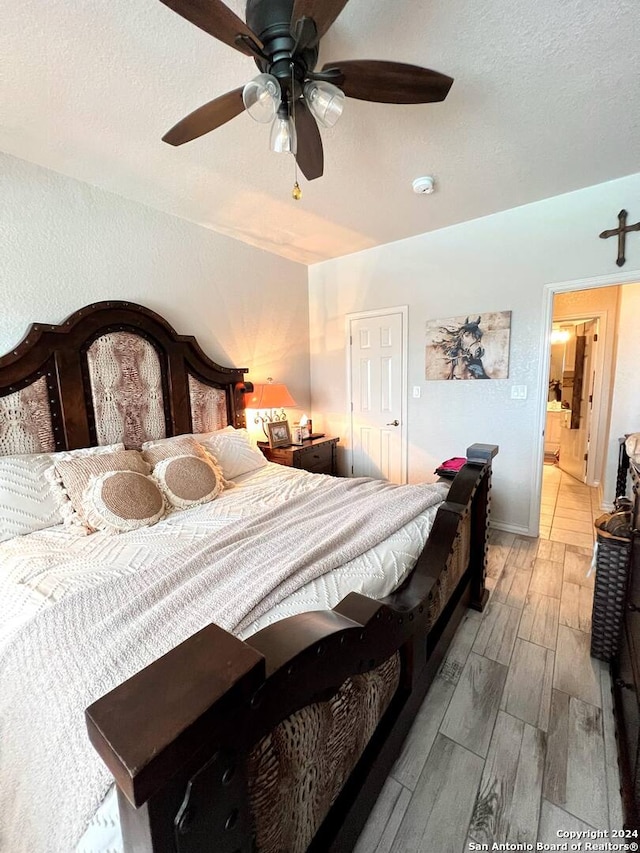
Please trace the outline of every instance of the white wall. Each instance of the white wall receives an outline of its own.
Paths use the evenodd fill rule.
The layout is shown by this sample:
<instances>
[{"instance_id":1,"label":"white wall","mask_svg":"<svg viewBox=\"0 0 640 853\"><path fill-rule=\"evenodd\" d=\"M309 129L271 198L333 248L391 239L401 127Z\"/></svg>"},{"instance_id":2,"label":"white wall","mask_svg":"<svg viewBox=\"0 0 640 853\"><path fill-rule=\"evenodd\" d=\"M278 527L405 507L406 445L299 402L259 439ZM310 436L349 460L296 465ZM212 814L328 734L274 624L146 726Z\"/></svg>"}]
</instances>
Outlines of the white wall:
<instances>
[{"instance_id":1,"label":"white wall","mask_svg":"<svg viewBox=\"0 0 640 853\"><path fill-rule=\"evenodd\" d=\"M640 357L640 336L638 332L638 320L640 316L640 284L625 284L620 289L620 304L617 354L614 379L614 386L607 453L607 474L604 485L604 502L609 505L615 497L615 474L617 470L619 443L618 438L628 433L640 431L640 391L638 384Z\"/></svg>"},{"instance_id":2,"label":"white wall","mask_svg":"<svg viewBox=\"0 0 640 853\"><path fill-rule=\"evenodd\" d=\"M544 288L546 284L615 273L616 240L598 240L599 231L615 225L618 210L640 196L640 174L624 179L318 265L309 269L309 302L306 268L210 231L9 156L0 154L0 353L17 344L31 321L58 322L84 304L103 299L126 299L142 303L166 317L179 332L195 334L207 353L222 364L248 367L255 382L270 376L287 384L302 409L309 405L309 338L310 334L314 426L341 436L343 449L347 444L345 313L409 304L409 386L422 385L422 399L409 399L409 475L412 482L429 477L439 460L463 452L472 441L495 442L502 446L496 463L494 519L517 530L527 530L534 468L532 458L539 405L539 367ZM427 318L512 309L511 371L509 380L486 382L424 382L424 324ZM637 394L630 395L639 352L618 359L611 436L640 427ZM633 348L638 299L621 310L625 341ZM640 270L640 235L630 234L624 271ZM510 400L511 384L527 384L527 401Z\"/></svg>"},{"instance_id":3,"label":"white wall","mask_svg":"<svg viewBox=\"0 0 640 853\"><path fill-rule=\"evenodd\" d=\"M493 519L496 524L524 532L529 529L532 489L538 470L534 459L541 408L540 365L545 285L615 273L616 239L605 241L597 237L603 229L615 227L617 213L640 196L640 174L310 267L311 377L314 425L342 438L344 465L347 436L345 317L346 313L406 304L409 308L409 386L422 385L422 398L416 401L409 396L409 480L429 479L435 466L443 459L460 454L474 441L501 445L495 465ZM512 315L510 375L507 381L424 381L425 320L511 309ZM629 235L626 270L640 270L640 235ZM527 400L511 400L510 391L513 384L527 385ZM436 195L424 198L426 217L429 203L438 204Z\"/></svg>"},{"instance_id":4,"label":"white wall","mask_svg":"<svg viewBox=\"0 0 640 853\"><path fill-rule=\"evenodd\" d=\"M301 408L309 408L309 365L307 268L206 229L15 158L0 154L0 355L20 341L30 322L58 323L75 310L91 302L108 299L123 299L140 303L162 314L180 333L194 334L207 354L224 366L250 367L249 378L259 382L269 376L286 383Z\"/></svg>"}]
</instances>

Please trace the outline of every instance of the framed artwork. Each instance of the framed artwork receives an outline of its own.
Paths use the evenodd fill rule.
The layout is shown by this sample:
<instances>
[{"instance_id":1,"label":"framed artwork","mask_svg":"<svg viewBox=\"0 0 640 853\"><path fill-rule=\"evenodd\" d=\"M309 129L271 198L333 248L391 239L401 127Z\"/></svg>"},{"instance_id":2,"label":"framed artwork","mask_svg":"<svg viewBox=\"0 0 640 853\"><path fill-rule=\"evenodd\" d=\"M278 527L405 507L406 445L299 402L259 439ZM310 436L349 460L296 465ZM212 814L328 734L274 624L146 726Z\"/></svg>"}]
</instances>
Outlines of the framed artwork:
<instances>
[{"instance_id":1,"label":"framed artwork","mask_svg":"<svg viewBox=\"0 0 640 853\"><path fill-rule=\"evenodd\" d=\"M267 423L267 428L270 448L274 448L288 446L291 444L291 435L289 425L287 420L282 421L276 421Z\"/></svg>"},{"instance_id":2,"label":"framed artwork","mask_svg":"<svg viewBox=\"0 0 640 853\"><path fill-rule=\"evenodd\" d=\"M509 375L509 359L511 310L456 317L426 322L425 378L429 380L493 379L506 379Z\"/></svg>"}]
</instances>

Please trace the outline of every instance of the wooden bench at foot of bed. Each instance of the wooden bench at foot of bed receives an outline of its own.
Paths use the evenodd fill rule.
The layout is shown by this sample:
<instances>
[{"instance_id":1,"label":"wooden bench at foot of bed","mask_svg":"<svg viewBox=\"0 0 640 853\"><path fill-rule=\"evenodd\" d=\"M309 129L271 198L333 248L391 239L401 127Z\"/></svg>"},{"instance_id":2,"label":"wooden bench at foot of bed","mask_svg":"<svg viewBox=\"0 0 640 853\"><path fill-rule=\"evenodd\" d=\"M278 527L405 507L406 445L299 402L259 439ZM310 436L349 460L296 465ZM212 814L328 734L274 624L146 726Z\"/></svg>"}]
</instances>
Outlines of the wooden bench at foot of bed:
<instances>
[{"instance_id":1,"label":"wooden bench at foot of bed","mask_svg":"<svg viewBox=\"0 0 640 853\"><path fill-rule=\"evenodd\" d=\"M482 609L486 601L485 570L492 460L498 447L476 444L467 449L468 462L454 479L446 501L439 509L429 538L412 573L398 590L380 602L352 592L332 610L303 613L272 624L243 642L212 624L91 705L86 714L89 737L117 782L124 848L127 853L250 853L294 853L306 851L347 851L353 847L467 606Z\"/></svg>"}]
</instances>

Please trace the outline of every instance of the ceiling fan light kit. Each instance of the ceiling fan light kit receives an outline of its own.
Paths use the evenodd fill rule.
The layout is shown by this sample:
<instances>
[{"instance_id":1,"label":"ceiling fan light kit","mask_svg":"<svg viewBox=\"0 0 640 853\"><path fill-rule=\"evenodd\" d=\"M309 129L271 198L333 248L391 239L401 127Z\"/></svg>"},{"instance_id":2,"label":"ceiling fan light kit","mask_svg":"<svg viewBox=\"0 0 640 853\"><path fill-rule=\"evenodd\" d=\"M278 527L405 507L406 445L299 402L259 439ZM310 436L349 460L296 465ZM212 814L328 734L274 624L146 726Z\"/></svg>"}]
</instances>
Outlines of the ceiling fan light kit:
<instances>
[{"instance_id":1,"label":"ceiling fan light kit","mask_svg":"<svg viewBox=\"0 0 640 853\"><path fill-rule=\"evenodd\" d=\"M246 84L243 89L242 97L245 108L251 118L260 123L268 123L274 120L281 102L281 88L277 79L271 75L262 73Z\"/></svg>"},{"instance_id":2,"label":"ceiling fan light kit","mask_svg":"<svg viewBox=\"0 0 640 853\"><path fill-rule=\"evenodd\" d=\"M345 97L375 102L411 104L444 101L454 80L436 71L402 63L371 60L352 60L330 63L316 71L320 42L349 0L246 0L246 24L221 0L160 0L168 7L209 34L246 55L252 56L261 73L243 87L220 96L189 114L166 133L162 139L175 147L197 138L221 126L245 110L258 122L272 122L270 139L272 151L293 153L301 171L309 181L319 178L324 170L323 146L318 126L332 127L343 112Z\"/></svg>"},{"instance_id":3,"label":"ceiling fan light kit","mask_svg":"<svg viewBox=\"0 0 640 853\"><path fill-rule=\"evenodd\" d=\"M297 152L297 135L294 120L289 116L285 106L285 109L280 109L277 116L274 120L271 128L270 139L270 146L272 151L276 153L290 153L295 155Z\"/></svg>"},{"instance_id":4,"label":"ceiling fan light kit","mask_svg":"<svg viewBox=\"0 0 640 853\"><path fill-rule=\"evenodd\" d=\"M341 116L344 108L345 95L338 87L325 81L310 81L305 84L304 91L304 97L311 111L318 122L325 127L333 127Z\"/></svg>"}]
</instances>

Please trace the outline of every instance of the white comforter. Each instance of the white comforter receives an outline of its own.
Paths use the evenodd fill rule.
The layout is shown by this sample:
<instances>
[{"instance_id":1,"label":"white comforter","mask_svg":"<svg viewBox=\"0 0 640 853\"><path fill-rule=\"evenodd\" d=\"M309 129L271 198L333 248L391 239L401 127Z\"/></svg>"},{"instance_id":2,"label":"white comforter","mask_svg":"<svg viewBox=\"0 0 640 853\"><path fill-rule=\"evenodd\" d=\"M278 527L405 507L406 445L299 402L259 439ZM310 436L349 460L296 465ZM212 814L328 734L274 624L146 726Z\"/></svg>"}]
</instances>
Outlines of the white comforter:
<instances>
[{"instance_id":1,"label":"white comforter","mask_svg":"<svg viewBox=\"0 0 640 853\"><path fill-rule=\"evenodd\" d=\"M117 537L98 534L82 538L58 528L7 542L0 546L0 601L7 618L0 627L0 642L41 609L70 592L98 584L111 577L135 573L142 568L215 531L263 511L300 493L312 491L317 478L297 470L271 465L239 480L238 486L213 503L186 512L176 513L150 529ZM305 610L334 606L349 590L356 589L378 598L389 593L405 576L423 545L435 515L436 507L431 507L379 546L338 569L311 582L246 628L241 635L245 637L272 621ZM96 835L97 826L108 828L113 796L106 799L77 849L81 851L118 849L118 834L116 827ZM443 498L447 488L438 486Z\"/></svg>"}]
</instances>

